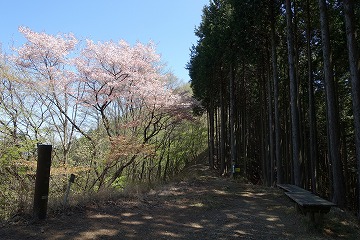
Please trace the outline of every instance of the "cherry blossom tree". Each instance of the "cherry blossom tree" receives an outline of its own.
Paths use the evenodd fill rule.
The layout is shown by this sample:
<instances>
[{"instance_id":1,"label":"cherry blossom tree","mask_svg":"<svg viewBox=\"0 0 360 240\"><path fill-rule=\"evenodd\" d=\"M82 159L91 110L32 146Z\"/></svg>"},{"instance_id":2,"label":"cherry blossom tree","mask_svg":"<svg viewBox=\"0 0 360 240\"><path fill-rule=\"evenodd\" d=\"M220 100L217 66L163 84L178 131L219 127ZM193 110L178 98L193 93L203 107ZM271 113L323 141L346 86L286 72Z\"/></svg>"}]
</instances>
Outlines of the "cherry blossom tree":
<instances>
[{"instance_id":1,"label":"cherry blossom tree","mask_svg":"<svg viewBox=\"0 0 360 240\"><path fill-rule=\"evenodd\" d=\"M98 43L88 40L86 46L81 52L80 56L76 58L75 62L79 75L79 81L83 83L85 93L77 100L99 112L104 128L111 143L111 160L106 163L99 182L103 182L105 176L110 169L116 166L116 170L111 177L110 184L116 180L122 173L124 169L134 162L139 155L150 154L145 146L151 138L161 131L165 125L165 115L170 119L170 109L174 110L175 103L179 102L180 96L174 93L172 89L167 86L167 76L161 73L162 64L153 43L145 44L138 43L131 47L126 41ZM126 133L126 138L132 142L134 151L128 151L132 153L125 155L112 154L116 152L124 152L121 145L128 144L123 140ZM139 132L143 132L142 138L137 137Z\"/></svg>"},{"instance_id":2,"label":"cherry blossom tree","mask_svg":"<svg viewBox=\"0 0 360 240\"><path fill-rule=\"evenodd\" d=\"M151 149L150 140L162 131L179 122L188 115L191 105L188 98L184 97L169 85L169 75L162 73L163 66L160 55L156 51L156 46L151 42L147 44L137 43L132 46L123 40L116 42L94 42L88 39L82 48L78 47L78 41L73 34L51 35L44 33L37 33L25 27L20 27L19 31L23 34L27 41L22 47L15 49L16 55L11 59L29 76L26 85L40 95L43 102L47 102L52 121L61 142L65 163L76 132L80 133L91 143L93 154L88 165L90 168L86 182L86 188L92 189L96 184L99 190L106 181L109 185L122 175L123 170L139 159L139 161L154 153ZM88 131L95 128L98 134L92 134ZM90 178L90 172L96 173Z\"/></svg>"},{"instance_id":3,"label":"cherry blossom tree","mask_svg":"<svg viewBox=\"0 0 360 240\"><path fill-rule=\"evenodd\" d=\"M80 117L79 110L80 106L70 94L73 93L77 85L75 81L76 76L72 68L72 60L69 56L74 50L78 41L72 34L66 34L53 36L42 32L41 33L35 32L26 27L19 27L19 32L22 33L27 42L18 48L14 48L15 55L11 57L14 63L23 71L25 76L22 83L29 93L36 96L41 103L41 112L46 113L49 120L47 127L52 129L54 138L59 142L60 149L56 154L60 153L59 162L63 164L68 164L68 156L75 134L75 130L90 138L83 129L81 125L86 114L82 114L82 118Z\"/></svg>"},{"instance_id":4,"label":"cherry blossom tree","mask_svg":"<svg viewBox=\"0 0 360 240\"><path fill-rule=\"evenodd\" d=\"M161 69L160 56L156 53L154 44L150 43L146 45L139 43L132 47L123 40L117 43L113 42L97 43L87 40L87 45L75 62L79 73L79 80L84 83L85 94L78 100L81 102L95 108L101 115L103 123L109 137L113 135L106 113L108 106L113 103L120 104L124 106L135 105L153 105L162 107L172 105L176 100L170 89L166 89L166 83L163 76L159 73Z\"/></svg>"}]
</instances>

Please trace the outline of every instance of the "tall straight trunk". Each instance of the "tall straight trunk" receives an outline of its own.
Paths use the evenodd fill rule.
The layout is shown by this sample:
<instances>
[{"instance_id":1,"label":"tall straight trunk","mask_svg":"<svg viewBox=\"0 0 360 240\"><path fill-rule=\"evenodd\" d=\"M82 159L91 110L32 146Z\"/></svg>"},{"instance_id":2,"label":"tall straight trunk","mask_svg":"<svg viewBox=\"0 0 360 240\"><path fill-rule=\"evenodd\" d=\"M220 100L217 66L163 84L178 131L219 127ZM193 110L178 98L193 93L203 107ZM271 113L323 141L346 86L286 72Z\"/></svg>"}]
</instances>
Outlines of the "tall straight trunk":
<instances>
[{"instance_id":1,"label":"tall straight trunk","mask_svg":"<svg viewBox=\"0 0 360 240\"><path fill-rule=\"evenodd\" d=\"M275 154L277 173L277 183L279 184L283 183L283 167L281 155L281 151L280 124L279 101L279 90L278 83L279 85L278 72L277 59L276 42L275 35L276 37L275 22L275 15L274 11L276 4L276 0L271 0L271 17L270 23L271 25L271 44L272 66L273 73L274 101L274 119L275 141Z\"/></svg>"},{"instance_id":2,"label":"tall straight trunk","mask_svg":"<svg viewBox=\"0 0 360 240\"><path fill-rule=\"evenodd\" d=\"M235 91L234 87L234 83L235 79L234 70L232 64L230 64L229 75L229 83L230 103L230 108L229 121L230 127L229 125L230 137L230 157L231 165L234 166L237 162L236 150L235 131L235 96L234 91Z\"/></svg>"},{"instance_id":3,"label":"tall straight trunk","mask_svg":"<svg viewBox=\"0 0 360 240\"><path fill-rule=\"evenodd\" d=\"M311 25L310 6L310 2L311 1L307 0L307 14L306 29L307 47L308 69L308 91L309 113L309 155L310 159L311 181L311 189L314 194L317 190L317 183L318 161L318 152L317 139L316 116L315 103L313 81L313 72L312 61L311 38Z\"/></svg>"},{"instance_id":4,"label":"tall straight trunk","mask_svg":"<svg viewBox=\"0 0 360 240\"><path fill-rule=\"evenodd\" d=\"M242 71L241 84L240 88L242 92L240 99L243 104L243 106L240 112L241 112L241 148L240 150L242 155L243 163L242 162L243 172L244 176L247 176L248 162L247 150L248 144L248 132L250 127L248 123L249 114L246 114L247 108L247 101L246 80L246 76L245 72L246 72L245 62L243 62L242 65Z\"/></svg>"},{"instance_id":5,"label":"tall straight trunk","mask_svg":"<svg viewBox=\"0 0 360 240\"><path fill-rule=\"evenodd\" d=\"M351 80L352 98L353 110L355 131L355 135L356 153L358 177L357 181L357 185L358 199L357 198L358 206L358 219L360 219L360 78L359 74L360 70L360 65L357 44L355 36L355 29L354 6L354 0L344 0L344 10L346 27L347 43L349 59L350 71Z\"/></svg>"},{"instance_id":6,"label":"tall straight trunk","mask_svg":"<svg viewBox=\"0 0 360 240\"><path fill-rule=\"evenodd\" d=\"M267 85L268 101L268 123L269 127L268 131L269 135L269 157L270 165L269 163L270 182L271 186L274 182L274 141L273 122L272 102L272 91L270 82L271 80L269 77L268 79L264 78L264 82L265 80Z\"/></svg>"},{"instance_id":7,"label":"tall straight trunk","mask_svg":"<svg viewBox=\"0 0 360 240\"><path fill-rule=\"evenodd\" d=\"M221 107L220 112L220 174L224 174L226 170L226 105L224 97L226 91L224 90L225 86L225 85L222 81L221 86L221 92L220 103Z\"/></svg>"},{"instance_id":8,"label":"tall straight trunk","mask_svg":"<svg viewBox=\"0 0 360 240\"><path fill-rule=\"evenodd\" d=\"M291 0L286 0L286 5L287 27L287 34L288 56L289 69L290 85L290 94L291 116L291 121L292 143L292 155L293 167L294 181L295 185L300 186L301 184L300 158L300 130L299 123L298 100L298 85L296 77L295 69L295 65L294 58L295 60L294 47L294 36L292 28L292 24L293 16L291 8Z\"/></svg>"},{"instance_id":9,"label":"tall straight trunk","mask_svg":"<svg viewBox=\"0 0 360 240\"><path fill-rule=\"evenodd\" d=\"M286 156L285 159L287 159L287 181L285 182L294 182L293 166L292 155L292 150L291 137L292 139L291 130L291 117L290 108L286 109L285 124L286 129L284 133L285 145L285 151L284 156Z\"/></svg>"},{"instance_id":10,"label":"tall straight trunk","mask_svg":"<svg viewBox=\"0 0 360 240\"><path fill-rule=\"evenodd\" d=\"M332 201L340 207L343 207L345 204L345 187L343 175L343 169L341 161L340 150L340 142L339 127L338 110L336 98L335 87L331 54L330 39L329 26L327 14L327 5L326 0L319 0L320 16L322 40L322 44L324 65L324 77L325 89L327 112L327 118L329 145L329 161L332 165L333 183L333 197Z\"/></svg>"},{"instance_id":11,"label":"tall straight trunk","mask_svg":"<svg viewBox=\"0 0 360 240\"><path fill-rule=\"evenodd\" d=\"M219 168L220 164L220 153L220 126L219 113L220 109L221 108L217 107L214 109L215 113L215 122L216 130L215 128L216 135L215 139L216 153L216 165L217 169Z\"/></svg>"},{"instance_id":12,"label":"tall straight trunk","mask_svg":"<svg viewBox=\"0 0 360 240\"><path fill-rule=\"evenodd\" d=\"M270 133L269 118L269 110L267 94L267 80L265 77L264 68L262 67L261 69L259 68L258 72L260 73L258 78L260 82L262 90L262 97L263 113L260 121L262 122L263 128L263 136L262 138L264 142L264 165L263 165L266 178L266 184L267 186L271 186L272 182L271 181L271 166L270 147L271 149L270 142L270 136L269 131ZM265 65L261 64L261 66Z\"/></svg>"},{"instance_id":13,"label":"tall straight trunk","mask_svg":"<svg viewBox=\"0 0 360 240\"><path fill-rule=\"evenodd\" d=\"M208 126L209 124L208 131L208 139L209 157L209 165L212 170L214 167L214 146L215 148L214 139L214 107L211 105L213 105L212 103L208 110Z\"/></svg>"},{"instance_id":14,"label":"tall straight trunk","mask_svg":"<svg viewBox=\"0 0 360 240\"><path fill-rule=\"evenodd\" d=\"M262 177L266 186L270 186L268 174L267 159L267 142L268 142L266 134L267 130L267 125L265 120L262 119L266 119L266 104L265 106L266 101L265 92L263 88L261 90L261 98L262 102L261 107L261 120L259 121L261 129L261 137L260 135L261 143L261 149L262 169Z\"/></svg>"}]
</instances>

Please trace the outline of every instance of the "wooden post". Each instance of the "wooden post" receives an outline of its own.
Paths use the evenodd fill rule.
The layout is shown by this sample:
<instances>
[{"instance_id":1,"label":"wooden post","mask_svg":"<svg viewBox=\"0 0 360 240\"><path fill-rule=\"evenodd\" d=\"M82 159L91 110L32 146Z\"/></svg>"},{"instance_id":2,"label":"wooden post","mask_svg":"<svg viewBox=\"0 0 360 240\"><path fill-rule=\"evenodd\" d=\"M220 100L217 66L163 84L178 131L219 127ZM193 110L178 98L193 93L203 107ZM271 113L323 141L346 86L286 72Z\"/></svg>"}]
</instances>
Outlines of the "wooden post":
<instances>
[{"instance_id":1,"label":"wooden post","mask_svg":"<svg viewBox=\"0 0 360 240\"><path fill-rule=\"evenodd\" d=\"M48 201L49 185L50 172L51 162L51 158L52 146L48 145L38 144L38 151L37 149L38 154L37 167L35 185L34 201L33 210L33 216L35 219L42 220L46 218L47 206Z\"/></svg>"},{"instance_id":2,"label":"wooden post","mask_svg":"<svg viewBox=\"0 0 360 240\"><path fill-rule=\"evenodd\" d=\"M68 198L70 192L71 184L74 183L75 179L75 175L73 174L71 174L69 180L69 182L67 188L66 193L64 197L63 205L66 206L66 205Z\"/></svg>"}]
</instances>

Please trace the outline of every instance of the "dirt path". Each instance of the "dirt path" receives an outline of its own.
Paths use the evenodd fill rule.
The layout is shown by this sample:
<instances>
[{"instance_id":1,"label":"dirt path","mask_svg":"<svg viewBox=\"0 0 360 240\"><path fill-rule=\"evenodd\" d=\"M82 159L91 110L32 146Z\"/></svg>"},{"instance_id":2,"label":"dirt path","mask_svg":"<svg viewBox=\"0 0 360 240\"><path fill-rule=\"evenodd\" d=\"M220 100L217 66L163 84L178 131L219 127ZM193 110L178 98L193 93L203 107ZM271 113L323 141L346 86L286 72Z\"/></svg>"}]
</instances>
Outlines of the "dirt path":
<instances>
[{"instance_id":1,"label":"dirt path","mask_svg":"<svg viewBox=\"0 0 360 240\"><path fill-rule=\"evenodd\" d=\"M351 230L341 227L336 234L333 229L317 230L309 230L309 225L306 218L296 213L292 203L280 190L242 184L226 179L209 176L209 171L202 171L203 166L199 166L197 173L193 172L189 175L198 176L164 186L160 189L152 191L140 199L128 200L109 201L99 206L95 204L89 205L85 209L69 214L50 216L44 223L12 225L0 228L0 239L51 239L55 240L76 239L237 239L241 238L248 239L327 239L331 237L346 239L356 239L358 232L352 225ZM325 225L331 220L325 219Z\"/></svg>"}]
</instances>

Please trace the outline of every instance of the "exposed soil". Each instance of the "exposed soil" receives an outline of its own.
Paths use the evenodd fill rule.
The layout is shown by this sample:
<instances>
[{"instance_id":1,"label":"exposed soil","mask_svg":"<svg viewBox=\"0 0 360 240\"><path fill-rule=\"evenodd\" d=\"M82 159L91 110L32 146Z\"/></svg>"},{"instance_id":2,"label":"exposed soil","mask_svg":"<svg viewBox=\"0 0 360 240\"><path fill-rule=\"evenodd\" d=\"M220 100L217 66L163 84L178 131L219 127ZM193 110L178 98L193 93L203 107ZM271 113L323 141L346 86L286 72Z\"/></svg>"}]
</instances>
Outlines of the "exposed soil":
<instances>
[{"instance_id":1,"label":"exposed soil","mask_svg":"<svg viewBox=\"0 0 360 240\"><path fill-rule=\"evenodd\" d=\"M327 214L321 227L313 227L308 218L296 212L292 203L281 190L276 189L244 184L224 178L217 177L202 165L194 166L183 180L166 185L156 190L152 190L141 197L130 199L119 199L115 201L107 201L101 204L92 203L81 209L71 210L61 214L50 214L45 221L33 223L21 221L0 227L0 239L51 239L55 240L76 239L236 239L240 238L251 239L360 239L359 226L344 213L336 209Z\"/></svg>"}]
</instances>

